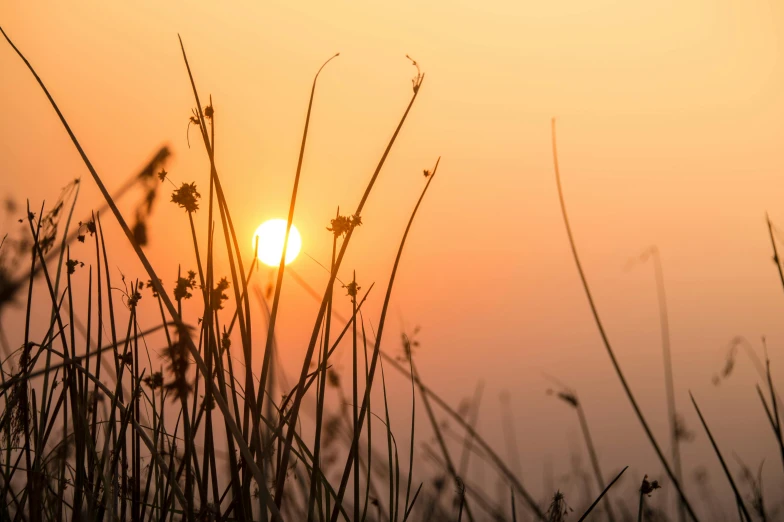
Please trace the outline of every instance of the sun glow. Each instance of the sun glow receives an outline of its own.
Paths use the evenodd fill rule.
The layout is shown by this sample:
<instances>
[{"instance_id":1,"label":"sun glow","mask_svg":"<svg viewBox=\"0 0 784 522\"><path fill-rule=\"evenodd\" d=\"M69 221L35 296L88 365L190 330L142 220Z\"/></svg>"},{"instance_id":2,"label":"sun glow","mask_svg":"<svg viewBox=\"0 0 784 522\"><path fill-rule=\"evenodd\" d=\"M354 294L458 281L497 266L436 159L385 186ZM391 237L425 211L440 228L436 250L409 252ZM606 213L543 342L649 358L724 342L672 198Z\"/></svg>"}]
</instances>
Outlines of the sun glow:
<instances>
[{"instance_id":1,"label":"sun glow","mask_svg":"<svg viewBox=\"0 0 784 522\"><path fill-rule=\"evenodd\" d=\"M273 219L265 222L258 227L253 237L253 244L254 248L258 237L258 259L269 266L275 267L279 266L285 237L287 221L283 219ZM285 263L288 264L294 260L300 252L302 243L300 234L295 225L291 224L286 255Z\"/></svg>"}]
</instances>

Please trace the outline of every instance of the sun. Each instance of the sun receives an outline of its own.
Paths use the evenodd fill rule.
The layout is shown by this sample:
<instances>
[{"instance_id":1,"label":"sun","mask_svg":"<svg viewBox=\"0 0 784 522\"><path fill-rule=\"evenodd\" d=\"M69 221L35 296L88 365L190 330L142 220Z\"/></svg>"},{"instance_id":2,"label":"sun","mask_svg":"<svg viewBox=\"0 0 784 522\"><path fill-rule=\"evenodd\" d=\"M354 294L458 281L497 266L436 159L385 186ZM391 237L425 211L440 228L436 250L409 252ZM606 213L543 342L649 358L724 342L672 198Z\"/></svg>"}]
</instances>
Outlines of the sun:
<instances>
[{"instance_id":1,"label":"sun","mask_svg":"<svg viewBox=\"0 0 784 522\"><path fill-rule=\"evenodd\" d=\"M258 259L268 266L278 267L281 259L286 230L287 221L283 219L271 219L261 224L255 232L252 240L254 249L258 237ZM291 263L297 256L300 252L302 243L301 236L295 225L291 224L285 262L287 264Z\"/></svg>"}]
</instances>

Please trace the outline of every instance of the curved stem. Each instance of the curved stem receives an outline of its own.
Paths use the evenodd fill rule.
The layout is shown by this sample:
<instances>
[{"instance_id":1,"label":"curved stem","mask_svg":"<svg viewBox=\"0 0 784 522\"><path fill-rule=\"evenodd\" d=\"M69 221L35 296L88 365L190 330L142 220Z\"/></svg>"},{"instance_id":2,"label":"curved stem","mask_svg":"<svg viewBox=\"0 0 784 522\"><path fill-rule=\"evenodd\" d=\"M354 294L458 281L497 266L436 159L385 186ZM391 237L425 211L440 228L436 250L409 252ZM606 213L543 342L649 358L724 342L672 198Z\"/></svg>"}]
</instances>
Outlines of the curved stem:
<instances>
[{"instance_id":1,"label":"curved stem","mask_svg":"<svg viewBox=\"0 0 784 522\"><path fill-rule=\"evenodd\" d=\"M567 234L574 260L596 324L604 345L623 388L645 432L655 451L677 491L690 516L695 522L699 520L694 512L683 491L679 481L668 464L633 395L614 353L600 318L577 252L576 246L568 218L560 178L556 140L556 132L555 119L552 118L552 140L555 176L561 209Z\"/></svg>"}]
</instances>

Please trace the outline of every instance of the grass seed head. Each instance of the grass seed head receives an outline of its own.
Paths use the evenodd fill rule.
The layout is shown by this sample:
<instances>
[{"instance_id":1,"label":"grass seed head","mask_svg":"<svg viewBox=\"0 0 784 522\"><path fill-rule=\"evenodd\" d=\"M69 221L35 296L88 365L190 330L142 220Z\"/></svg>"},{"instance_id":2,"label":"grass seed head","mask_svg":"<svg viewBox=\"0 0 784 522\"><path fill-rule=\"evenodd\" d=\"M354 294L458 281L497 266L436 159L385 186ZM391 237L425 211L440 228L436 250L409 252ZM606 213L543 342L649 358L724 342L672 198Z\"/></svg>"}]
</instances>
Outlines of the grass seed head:
<instances>
[{"instance_id":1,"label":"grass seed head","mask_svg":"<svg viewBox=\"0 0 784 522\"><path fill-rule=\"evenodd\" d=\"M180 301L184 299L189 299L193 296L190 291L194 289L196 285L195 278L197 274L193 271L188 271L187 277L179 277L175 285L174 296L176 301Z\"/></svg>"},{"instance_id":2,"label":"grass seed head","mask_svg":"<svg viewBox=\"0 0 784 522\"><path fill-rule=\"evenodd\" d=\"M642 482L640 489L641 494L651 496L654 490L662 488L656 479L651 482L648 481L647 475L645 475Z\"/></svg>"},{"instance_id":3,"label":"grass seed head","mask_svg":"<svg viewBox=\"0 0 784 522\"><path fill-rule=\"evenodd\" d=\"M182 183L181 187L173 191L171 201L190 213L196 212L199 208L198 201L201 196L198 192L195 183Z\"/></svg>"}]
</instances>

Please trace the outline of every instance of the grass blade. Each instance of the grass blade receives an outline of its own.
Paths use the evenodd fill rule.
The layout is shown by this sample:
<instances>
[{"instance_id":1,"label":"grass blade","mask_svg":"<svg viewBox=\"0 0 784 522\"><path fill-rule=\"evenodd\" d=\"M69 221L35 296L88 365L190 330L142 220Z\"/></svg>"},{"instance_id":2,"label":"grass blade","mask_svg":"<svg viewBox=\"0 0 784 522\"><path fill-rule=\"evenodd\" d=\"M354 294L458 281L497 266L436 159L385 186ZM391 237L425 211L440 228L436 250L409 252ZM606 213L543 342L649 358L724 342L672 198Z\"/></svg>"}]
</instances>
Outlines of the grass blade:
<instances>
[{"instance_id":1,"label":"grass blade","mask_svg":"<svg viewBox=\"0 0 784 522\"><path fill-rule=\"evenodd\" d=\"M609 490L628 468L626 465L621 471L604 489L601 493L588 508L578 520L578 522L582 522L601 500L605 496Z\"/></svg>"},{"instance_id":2,"label":"grass blade","mask_svg":"<svg viewBox=\"0 0 784 522\"><path fill-rule=\"evenodd\" d=\"M708 426L693 396L690 391L690 397L697 413L720 463L733 491L739 507L747 521L751 522L752 520L747 510L740 493L722 455Z\"/></svg>"},{"instance_id":3,"label":"grass blade","mask_svg":"<svg viewBox=\"0 0 784 522\"><path fill-rule=\"evenodd\" d=\"M697 517L682 489L679 481L667 462L634 397L616 358L602 323L579 258L568 217L561 183L556 142L556 135L555 118L552 122L552 138L554 167L556 182L562 214L573 257L595 321L604 345L623 388L649 440L678 493L690 516L694 522L700 522Z\"/></svg>"}]
</instances>

